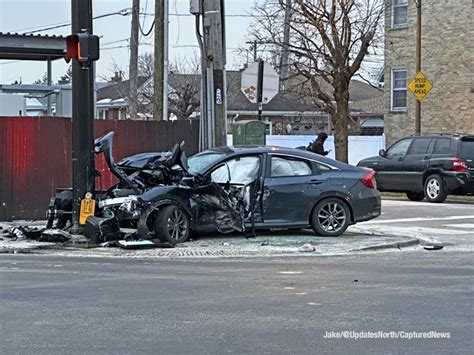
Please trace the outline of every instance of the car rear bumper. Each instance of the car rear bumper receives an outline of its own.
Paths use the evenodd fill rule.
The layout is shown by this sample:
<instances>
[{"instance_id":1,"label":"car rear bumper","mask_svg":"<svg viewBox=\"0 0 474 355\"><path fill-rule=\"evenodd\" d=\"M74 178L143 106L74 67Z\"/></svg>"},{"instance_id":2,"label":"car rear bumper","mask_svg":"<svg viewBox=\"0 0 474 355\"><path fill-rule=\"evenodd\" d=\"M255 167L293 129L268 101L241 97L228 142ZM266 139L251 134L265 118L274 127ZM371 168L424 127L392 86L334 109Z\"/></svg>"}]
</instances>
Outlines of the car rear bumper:
<instances>
[{"instance_id":1,"label":"car rear bumper","mask_svg":"<svg viewBox=\"0 0 474 355\"><path fill-rule=\"evenodd\" d=\"M364 197L355 199L352 201L353 219L354 223L365 221L378 217L381 213L381 199L379 193L375 190L370 193L366 193Z\"/></svg>"},{"instance_id":2,"label":"car rear bumper","mask_svg":"<svg viewBox=\"0 0 474 355\"><path fill-rule=\"evenodd\" d=\"M445 185L445 189L446 193L451 194L474 194L474 174L470 173L444 172L443 176L443 180Z\"/></svg>"}]
</instances>

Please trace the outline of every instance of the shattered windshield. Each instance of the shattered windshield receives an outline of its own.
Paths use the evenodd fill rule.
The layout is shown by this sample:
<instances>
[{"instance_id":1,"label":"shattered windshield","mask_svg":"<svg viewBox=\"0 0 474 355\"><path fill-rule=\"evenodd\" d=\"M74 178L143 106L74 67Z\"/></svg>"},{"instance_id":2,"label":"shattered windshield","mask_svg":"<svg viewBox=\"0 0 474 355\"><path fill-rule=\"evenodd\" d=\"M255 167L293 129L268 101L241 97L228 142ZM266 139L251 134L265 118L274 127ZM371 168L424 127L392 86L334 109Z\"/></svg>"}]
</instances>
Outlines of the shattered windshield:
<instances>
[{"instance_id":1,"label":"shattered windshield","mask_svg":"<svg viewBox=\"0 0 474 355\"><path fill-rule=\"evenodd\" d=\"M195 174L201 174L214 163L220 159L225 157L225 154L212 151L206 151L193 156L188 159L188 168L190 173Z\"/></svg>"}]
</instances>

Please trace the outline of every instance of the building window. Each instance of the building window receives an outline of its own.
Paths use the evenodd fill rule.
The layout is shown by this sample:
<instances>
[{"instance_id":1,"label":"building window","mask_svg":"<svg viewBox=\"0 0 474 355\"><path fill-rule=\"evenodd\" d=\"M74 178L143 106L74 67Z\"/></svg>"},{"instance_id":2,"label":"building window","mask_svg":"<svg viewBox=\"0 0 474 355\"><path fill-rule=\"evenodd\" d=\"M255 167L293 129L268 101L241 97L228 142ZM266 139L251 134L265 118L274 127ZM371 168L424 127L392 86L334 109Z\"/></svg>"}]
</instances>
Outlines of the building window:
<instances>
[{"instance_id":1,"label":"building window","mask_svg":"<svg viewBox=\"0 0 474 355\"><path fill-rule=\"evenodd\" d=\"M407 26L408 22L408 0L393 0L392 5L392 28L403 27Z\"/></svg>"},{"instance_id":2,"label":"building window","mask_svg":"<svg viewBox=\"0 0 474 355\"><path fill-rule=\"evenodd\" d=\"M392 79L391 102L391 111L406 111L407 107L407 69L392 69Z\"/></svg>"}]
</instances>

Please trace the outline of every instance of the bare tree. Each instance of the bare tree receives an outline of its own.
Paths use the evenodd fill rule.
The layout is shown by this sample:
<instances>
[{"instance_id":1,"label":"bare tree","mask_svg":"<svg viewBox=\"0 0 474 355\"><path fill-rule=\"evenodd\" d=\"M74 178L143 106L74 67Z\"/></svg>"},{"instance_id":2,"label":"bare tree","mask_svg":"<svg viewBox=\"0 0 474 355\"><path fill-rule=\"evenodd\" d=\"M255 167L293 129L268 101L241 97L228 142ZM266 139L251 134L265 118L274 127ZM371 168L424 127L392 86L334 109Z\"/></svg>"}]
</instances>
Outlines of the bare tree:
<instances>
[{"instance_id":1,"label":"bare tree","mask_svg":"<svg viewBox=\"0 0 474 355\"><path fill-rule=\"evenodd\" d=\"M383 0L293 0L287 8L288 0L267 0L264 4L257 7L258 20L253 31L255 37L259 42L271 44L276 48L287 48L290 56L289 61L292 85L299 88L300 94L304 95L320 105L330 116L335 136L336 159L348 162L348 126L351 121L349 107L349 85L352 78L358 71L371 46L379 40L383 15ZM283 34L285 12L290 22L290 43L285 43Z\"/></svg>"},{"instance_id":2,"label":"bare tree","mask_svg":"<svg viewBox=\"0 0 474 355\"><path fill-rule=\"evenodd\" d=\"M42 77L43 78L38 79L34 81L34 84L47 85L47 73L45 72Z\"/></svg>"},{"instance_id":3,"label":"bare tree","mask_svg":"<svg viewBox=\"0 0 474 355\"><path fill-rule=\"evenodd\" d=\"M178 58L170 64L170 87L168 99L169 101L169 111L178 117L178 119L188 119L194 112L199 111L200 105L200 99L199 95L200 85L200 59L195 55L192 59Z\"/></svg>"}]
</instances>

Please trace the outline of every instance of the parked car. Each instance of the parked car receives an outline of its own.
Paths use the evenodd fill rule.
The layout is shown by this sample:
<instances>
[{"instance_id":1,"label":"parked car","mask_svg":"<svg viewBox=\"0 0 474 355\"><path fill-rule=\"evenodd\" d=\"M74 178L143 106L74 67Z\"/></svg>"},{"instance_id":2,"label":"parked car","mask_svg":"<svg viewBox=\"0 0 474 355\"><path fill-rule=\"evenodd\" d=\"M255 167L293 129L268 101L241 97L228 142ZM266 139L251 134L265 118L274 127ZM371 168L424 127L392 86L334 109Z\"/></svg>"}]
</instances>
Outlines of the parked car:
<instances>
[{"instance_id":1,"label":"parked car","mask_svg":"<svg viewBox=\"0 0 474 355\"><path fill-rule=\"evenodd\" d=\"M425 199L430 202L443 202L449 194L458 195L474 194L474 136L458 134L425 134L427 135L410 136L399 140L386 150L380 150L379 156L371 157L358 162L358 167L365 167L375 169L378 191L405 192L409 200L418 201Z\"/></svg>"},{"instance_id":2,"label":"parked car","mask_svg":"<svg viewBox=\"0 0 474 355\"><path fill-rule=\"evenodd\" d=\"M180 144L176 144L170 153L146 153L127 158L116 164L112 156L112 133L96 140L96 153L105 155L109 168L119 180L118 184L105 191L97 191L94 197L97 207L95 215L87 218L85 233L97 242L117 239L120 235L120 228L135 229L139 239L154 239L173 244L184 242L192 232L224 232L239 231L244 232L275 228L296 229L311 227L318 236L339 236L352 224L378 217L381 212L381 200L375 185L374 171L351 166L307 151L289 148L246 146L217 148L201 152L187 159ZM54 198L50 209L51 225L54 217L68 218L70 223L72 201L64 198ZM60 211L60 207L68 205L69 211Z\"/></svg>"}]
</instances>

